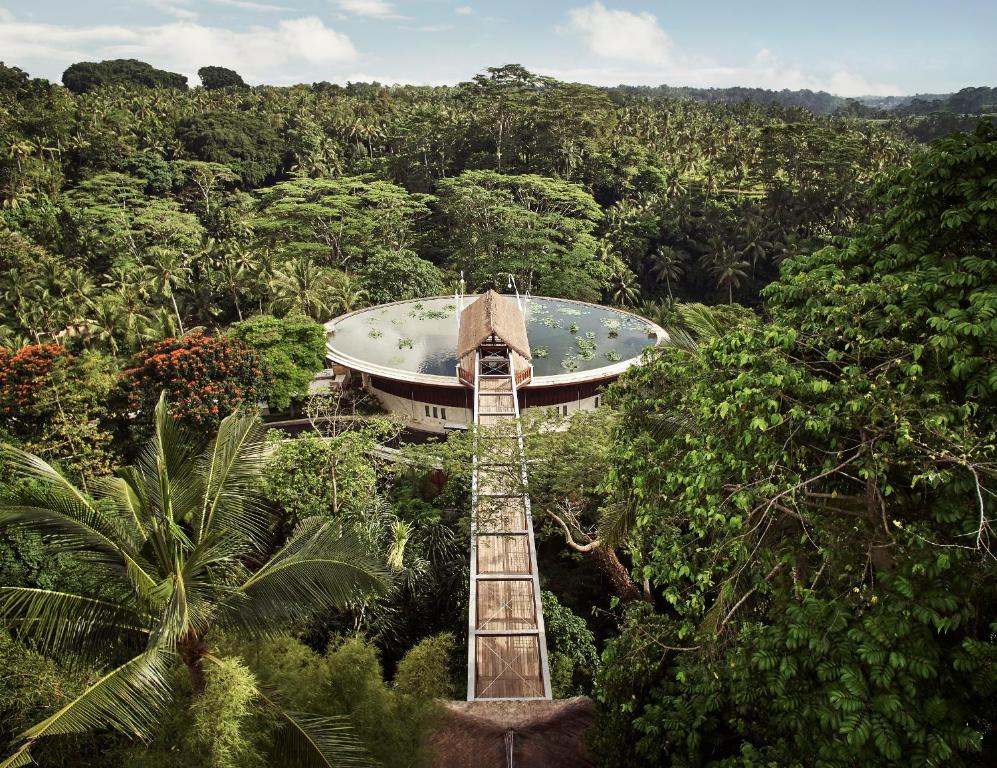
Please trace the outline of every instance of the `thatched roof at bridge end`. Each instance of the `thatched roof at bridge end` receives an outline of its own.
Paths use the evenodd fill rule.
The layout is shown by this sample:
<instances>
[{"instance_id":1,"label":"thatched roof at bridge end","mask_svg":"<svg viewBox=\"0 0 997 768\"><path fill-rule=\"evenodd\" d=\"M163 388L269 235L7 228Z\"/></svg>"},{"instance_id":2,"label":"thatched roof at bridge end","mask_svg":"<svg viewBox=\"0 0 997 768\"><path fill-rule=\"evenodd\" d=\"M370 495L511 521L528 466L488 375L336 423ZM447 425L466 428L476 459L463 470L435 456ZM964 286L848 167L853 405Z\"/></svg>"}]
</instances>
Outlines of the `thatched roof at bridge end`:
<instances>
[{"instance_id":1,"label":"thatched roof at bridge end","mask_svg":"<svg viewBox=\"0 0 997 768\"><path fill-rule=\"evenodd\" d=\"M524 316L516 304L504 298L493 290L489 290L462 311L460 317L458 336L458 359L474 353L476 349L493 334L500 339L512 350L528 361L532 360Z\"/></svg>"}]
</instances>

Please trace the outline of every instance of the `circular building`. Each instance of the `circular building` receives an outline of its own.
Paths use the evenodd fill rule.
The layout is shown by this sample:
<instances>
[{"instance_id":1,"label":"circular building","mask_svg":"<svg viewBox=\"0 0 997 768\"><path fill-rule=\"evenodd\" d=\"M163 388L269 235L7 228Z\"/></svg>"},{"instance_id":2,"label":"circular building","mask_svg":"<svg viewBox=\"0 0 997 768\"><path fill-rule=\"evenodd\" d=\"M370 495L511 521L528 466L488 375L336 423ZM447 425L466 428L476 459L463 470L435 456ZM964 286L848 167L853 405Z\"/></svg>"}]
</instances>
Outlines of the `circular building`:
<instances>
[{"instance_id":1,"label":"circular building","mask_svg":"<svg viewBox=\"0 0 997 768\"><path fill-rule=\"evenodd\" d=\"M562 415L599 406L602 390L639 359L644 350L667 341L667 333L654 323L622 310L567 299L503 296L491 291L481 296L447 296L395 302L348 313L326 323L327 356L332 366L354 386L362 386L376 396L383 407L410 427L431 432L465 428L474 422L475 360L498 343L504 347L515 379L519 410L539 407L554 408Z\"/></svg>"}]
</instances>

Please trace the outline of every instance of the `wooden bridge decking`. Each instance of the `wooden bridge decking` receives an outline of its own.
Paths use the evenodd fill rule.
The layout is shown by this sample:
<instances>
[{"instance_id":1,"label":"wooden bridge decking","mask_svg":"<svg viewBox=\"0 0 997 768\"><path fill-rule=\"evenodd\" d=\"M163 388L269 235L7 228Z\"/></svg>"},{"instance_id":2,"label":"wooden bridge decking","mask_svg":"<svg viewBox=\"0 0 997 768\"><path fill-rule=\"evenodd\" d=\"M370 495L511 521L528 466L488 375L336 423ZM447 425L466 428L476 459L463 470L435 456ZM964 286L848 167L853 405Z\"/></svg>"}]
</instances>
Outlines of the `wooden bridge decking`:
<instances>
[{"instance_id":1,"label":"wooden bridge decking","mask_svg":"<svg viewBox=\"0 0 997 768\"><path fill-rule=\"evenodd\" d=\"M551 690L529 497L526 491L526 469L519 415L516 378L510 361L508 374L482 374L479 353L474 365L475 423L480 427L509 427L507 435L478 441L472 474L472 513L468 653L468 700L497 699L551 699Z\"/></svg>"}]
</instances>

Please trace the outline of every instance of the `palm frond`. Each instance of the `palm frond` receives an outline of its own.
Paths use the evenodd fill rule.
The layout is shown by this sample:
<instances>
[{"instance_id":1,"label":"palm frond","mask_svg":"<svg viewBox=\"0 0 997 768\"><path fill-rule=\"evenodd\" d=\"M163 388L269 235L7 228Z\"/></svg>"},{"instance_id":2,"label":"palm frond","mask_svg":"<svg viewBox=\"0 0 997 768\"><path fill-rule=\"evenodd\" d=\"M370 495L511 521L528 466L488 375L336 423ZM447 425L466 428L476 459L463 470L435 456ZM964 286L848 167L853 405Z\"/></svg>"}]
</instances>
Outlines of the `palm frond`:
<instances>
[{"instance_id":1,"label":"palm frond","mask_svg":"<svg viewBox=\"0 0 997 768\"><path fill-rule=\"evenodd\" d=\"M143 519L142 510L146 507L140 473L133 467L126 467L120 470L117 477L101 478L94 483L94 494L96 498L108 500L113 504L119 515L131 520L136 530L143 540L147 539L149 534L149 521Z\"/></svg>"},{"instance_id":2,"label":"palm frond","mask_svg":"<svg viewBox=\"0 0 997 768\"><path fill-rule=\"evenodd\" d=\"M720 337L729 331L729 323L724 322L716 308L699 303L678 304L677 310L683 324L697 339L703 341Z\"/></svg>"},{"instance_id":3,"label":"palm frond","mask_svg":"<svg viewBox=\"0 0 997 768\"><path fill-rule=\"evenodd\" d=\"M194 528L198 538L219 528L237 531L240 536L262 546L267 530L269 516L265 501L259 491L259 481L268 451L264 429L255 416L234 413L221 422L216 438L199 461L199 473L203 476L204 495Z\"/></svg>"},{"instance_id":4,"label":"palm frond","mask_svg":"<svg viewBox=\"0 0 997 768\"><path fill-rule=\"evenodd\" d=\"M282 763L295 768L368 768L375 764L357 737L348 717L323 717L298 713L288 712L274 705L274 710L282 722L275 735L274 744L275 755Z\"/></svg>"},{"instance_id":5,"label":"palm frond","mask_svg":"<svg viewBox=\"0 0 997 768\"><path fill-rule=\"evenodd\" d=\"M142 539L138 530L131 523L98 507L88 496L75 486L48 462L34 455L9 446L2 446L0 450L0 455L11 469L20 476L33 482L20 489L16 499L3 499L0 510L22 507L43 506L94 531L100 539L108 539L115 551L124 548L135 552L141 545Z\"/></svg>"},{"instance_id":6,"label":"palm frond","mask_svg":"<svg viewBox=\"0 0 997 768\"><path fill-rule=\"evenodd\" d=\"M612 548L621 546L625 541L635 523L635 510L633 504L621 503L612 505L603 509L598 524L598 536L603 545Z\"/></svg>"},{"instance_id":7,"label":"palm frond","mask_svg":"<svg viewBox=\"0 0 997 768\"><path fill-rule=\"evenodd\" d=\"M245 629L266 634L279 629L288 623L308 619L319 611L344 607L363 593L386 591L387 576L383 568L370 560L353 536L340 536L336 526L325 518L313 517L302 522L282 549L277 553L242 585L239 592L245 599L232 604L231 620Z\"/></svg>"},{"instance_id":8,"label":"palm frond","mask_svg":"<svg viewBox=\"0 0 997 768\"><path fill-rule=\"evenodd\" d=\"M43 653L61 654L70 653L92 660L107 652L117 642L135 641L144 643L148 636L149 618L123 605L67 593L41 589L6 587L0 589L0 623L13 629L19 639L29 640Z\"/></svg>"},{"instance_id":9,"label":"palm frond","mask_svg":"<svg viewBox=\"0 0 997 768\"><path fill-rule=\"evenodd\" d=\"M145 515L150 524L155 524L157 537L161 542L160 558L172 557L172 546L177 543L170 537L179 532L179 523L192 521L199 509L203 488L197 481L196 458L203 441L197 438L170 415L164 392L155 410L155 428L152 439L145 445L138 455L135 468L144 489Z\"/></svg>"},{"instance_id":10,"label":"palm frond","mask_svg":"<svg viewBox=\"0 0 997 768\"><path fill-rule=\"evenodd\" d=\"M698 351L699 345L695 338L690 332L683 328L674 326L667 326L665 329L668 336L668 341L665 346L682 350L693 355Z\"/></svg>"},{"instance_id":11,"label":"palm frond","mask_svg":"<svg viewBox=\"0 0 997 768\"><path fill-rule=\"evenodd\" d=\"M348 717L325 717L289 711L282 706L277 693L264 691L256 686L255 695L276 717L279 723L274 738L274 753L280 764L300 768L372 768L374 764L365 748L357 737ZM202 658L210 663L219 664L220 659L210 653Z\"/></svg>"},{"instance_id":12,"label":"palm frond","mask_svg":"<svg viewBox=\"0 0 997 768\"><path fill-rule=\"evenodd\" d=\"M23 768L34 764L35 762L29 752L30 742L20 745L15 753L0 763L0 768Z\"/></svg>"},{"instance_id":13,"label":"palm frond","mask_svg":"<svg viewBox=\"0 0 997 768\"><path fill-rule=\"evenodd\" d=\"M159 715L169 700L171 690L165 678L168 656L157 648L138 655L104 675L73 700L43 721L25 731L17 737L19 741L31 742L43 737L60 734L79 733L94 729L110 727L132 737L148 738Z\"/></svg>"},{"instance_id":14,"label":"palm frond","mask_svg":"<svg viewBox=\"0 0 997 768\"><path fill-rule=\"evenodd\" d=\"M35 481L22 490L17 498L0 500L0 524L16 522L41 534L48 545L61 550L82 552L93 561L127 575L139 588L148 589L155 583L149 573L149 566L137 553L143 539L138 530L129 522L98 507L49 464L38 457L10 447L3 447L2 454L9 466L21 476Z\"/></svg>"}]
</instances>

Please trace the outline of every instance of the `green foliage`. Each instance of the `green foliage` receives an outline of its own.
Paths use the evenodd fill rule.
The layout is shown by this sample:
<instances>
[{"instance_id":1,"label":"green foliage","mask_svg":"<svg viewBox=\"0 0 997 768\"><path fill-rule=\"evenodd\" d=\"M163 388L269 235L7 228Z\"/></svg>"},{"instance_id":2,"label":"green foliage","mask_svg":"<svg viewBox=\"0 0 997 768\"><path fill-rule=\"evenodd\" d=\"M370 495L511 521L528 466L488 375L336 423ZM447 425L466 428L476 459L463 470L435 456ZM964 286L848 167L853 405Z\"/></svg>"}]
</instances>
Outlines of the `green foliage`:
<instances>
[{"instance_id":1,"label":"green foliage","mask_svg":"<svg viewBox=\"0 0 997 768\"><path fill-rule=\"evenodd\" d=\"M446 689L444 639L418 639L464 628L471 449L466 435L405 451L417 463L391 479L367 451L385 432L335 431L333 439L274 442L266 473L255 471L251 499L224 495L225 520L240 532L199 539L191 524L203 477L172 452L141 453L134 496L109 497L108 383L137 354L138 400L113 405L122 418L135 408L148 417L163 388L186 400L178 407L202 431L237 406L268 397L277 406L303 392L309 372L322 363L319 322L367 304L452 290L463 269L470 289L503 284L512 272L521 290L636 306L677 327L678 346L631 372L617 394L618 409L571 419L563 433L544 423L526 434L540 544L559 544L541 571L578 612L605 598L579 575L587 561L622 599L648 582L654 604L630 605L607 648L594 693L602 700L597 749L612 764L791 765L818 754L828 764L972 764L984 761L992 735L993 572L981 551L991 545L990 492L993 489L993 132L946 139L937 149L917 154L905 135L941 135L968 123L990 92L975 88L934 102L846 104L823 93L596 88L538 76L517 65L490 68L471 81L439 89L370 84L245 88L236 72L202 68L203 89L136 61L71 66L63 88L0 65L0 345L22 391L4 391L3 436L57 463L81 486L62 514L101 498L88 522L100 524L95 541L78 521L47 522L42 533L7 524L0 540L0 580L44 591L3 599L16 630L38 618L41 647L54 642L95 667L84 674L97 687L75 706L59 727L111 721L150 745L127 746L124 735L33 747L52 764L198 765L213 759L210 748L192 742L192 681L214 685L192 638L185 657L131 654L142 646L174 648L181 632L226 624L232 604L208 601L276 552L304 569L306 558L281 547L286 535L313 554L336 530L357 528L362 548L392 562L391 588L318 620L298 603L316 588L298 589L266 568L269 587L258 597L277 628L307 623L309 642L358 629L379 645L395 686L384 686L376 652L364 641L337 642L321 657L297 642L272 653L284 695L300 697L294 708L352 718L373 753L392 766L417 759L416 734L429 710L419 702ZM247 701L248 677L200 711L201 726L233 740L246 737L266 762L306 742L331 747L344 721L298 719L271 706L268 687ZM565 634L571 652L551 651L557 690L588 690L588 637L579 618L552 606L551 636ZM51 594L98 595L139 615L134 623ZM103 515L137 506L155 520L155 536ZM144 457L161 456L178 503L167 504ZM728 312L674 302L762 302L763 322L732 304ZM10 480L17 467L0 467L7 496L31 493L36 481ZM20 369L56 339L62 348L42 371ZM557 512L584 553L565 553ZM50 696L52 708L83 689L65 685ZM162 681L147 698L131 680ZM336 752L345 764L363 761L355 749ZM579 338L578 355L603 354ZM142 637L125 636L122 625L145 627ZM113 448L134 455L140 449L120 440Z\"/></svg>"},{"instance_id":2,"label":"green foliage","mask_svg":"<svg viewBox=\"0 0 997 768\"><path fill-rule=\"evenodd\" d=\"M910 376L944 376L960 388L956 394L959 401L979 398L992 405L997 386L997 371L991 358L997 326L993 317L997 311L997 272L991 246L994 223L993 185L997 172L997 128L982 124L975 134L944 139L905 170L879 185L878 198L889 208L879 221L848 241L844 247L827 248L810 258L794 260L786 265L786 277L767 292L770 304L785 311L785 321L808 335L857 315L860 321L848 323L843 354L853 353L861 347L884 357L893 344L910 356L906 363ZM824 297L819 311L833 311L818 323L818 308L807 302L807 296Z\"/></svg>"},{"instance_id":3,"label":"green foliage","mask_svg":"<svg viewBox=\"0 0 997 768\"><path fill-rule=\"evenodd\" d=\"M254 230L269 246L279 250L288 257L305 257L320 265L343 267L364 264L368 255L389 251L405 251L415 243L415 222L428 216L428 196L410 193L400 186L367 175L334 179L296 178L259 191L260 202L259 215L254 224Z\"/></svg>"},{"instance_id":4,"label":"green foliage","mask_svg":"<svg viewBox=\"0 0 997 768\"><path fill-rule=\"evenodd\" d=\"M381 572L339 527L320 519L305 520L286 538L274 535L259 490L265 457L263 431L252 417L236 415L223 419L213 440L196 440L169 414L164 396L155 410L155 432L135 464L96 484L91 497L38 457L8 447L3 460L24 483L8 491L0 502L0 525L45 535L54 551L85 552L93 573L100 576L101 591L82 594L24 587L0 587L0 619L21 639L47 654L63 656L96 669L85 690L42 722L18 734L12 758L21 764L37 741L50 736L109 729L131 738L149 738L178 692L170 672L182 663L195 696L207 691L206 665L219 662L207 633L228 630L252 641L356 601L364 591L384 589ZM350 765L365 764L348 731L326 718L289 714L259 691L249 697L250 678L231 665L219 683L235 705L256 697L279 724L271 747L279 754L293 753ZM225 730L220 748L239 751L244 748L227 723L202 714L204 728ZM241 719L241 703L227 717Z\"/></svg>"},{"instance_id":5,"label":"green foliage","mask_svg":"<svg viewBox=\"0 0 997 768\"><path fill-rule=\"evenodd\" d=\"M246 88L246 84L240 75L232 69L216 66L205 66L198 69L198 75L203 87L209 90L213 90L223 88Z\"/></svg>"},{"instance_id":6,"label":"green foliage","mask_svg":"<svg viewBox=\"0 0 997 768\"><path fill-rule=\"evenodd\" d=\"M992 130L946 140L880 188L881 215L841 246L786 263L780 280L766 290L766 323L744 320L721 335L709 330L697 343L661 353L626 375L614 398L622 413L607 488L629 515L627 546L637 573L654 585L669 614L648 617L649 608L630 609L620 637L606 649L598 690L608 714L600 728L599 751L617 764L730 765L747 750L757 758L786 765L806 753L825 765L893 765L902 756L917 764L982 765L983 737L993 729L993 613L997 599L987 498L994 484L995 425L987 355L994 338L985 307L994 285L988 250L996 229L987 201L997 173ZM954 326L943 325L947 314L963 318Z\"/></svg>"},{"instance_id":7,"label":"green foliage","mask_svg":"<svg viewBox=\"0 0 997 768\"><path fill-rule=\"evenodd\" d=\"M42 714L50 714L82 690L85 682L85 672L65 668L16 641L5 631L0 631L0 686L0 735L6 744Z\"/></svg>"},{"instance_id":8,"label":"green foliage","mask_svg":"<svg viewBox=\"0 0 997 768\"><path fill-rule=\"evenodd\" d=\"M278 173L283 160L282 144L279 135L264 118L249 112L216 111L199 114L183 119L177 124L176 138L195 159L228 166L242 181L245 186L254 187L265 181L274 179Z\"/></svg>"},{"instance_id":9,"label":"green foliage","mask_svg":"<svg viewBox=\"0 0 997 768\"><path fill-rule=\"evenodd\" d=\"M129 88L164 88L187 89L187 77L179 74L157 69L147 63L133 59L115 59L98 62L81 62L70 65L63 73L62 80L67 89L74 93L81 94L98 88L119 85Z\"/></svg>"},{"instance_id":10,"label":"green foliage","mask_svg":"<svg viewBox=\"0 0 997 768\"><path fill-rule=\"evenodd\" d=\"M297 521L316 515L328 515L332 513L332 487L330 467L333 457L333 450L329 442L316 435L307 434L289 440L283 433L273 432L270 437L274 445L274 450L268 462L265 477L265 494L290 521Z\"/></svg>"},{"instance_id":11,"label":"green foliage","mask_svg":"<svg viewBox=\"0 0 997 768\"><path fill-rule=\"evenodd\" d=\"M247 320L236 323L231 327L231 334L260 355L262 363L270 373L266 387L261 390L262 397L274 408L282 410L287 409L294 398L302 398L308 394L308 388L314 374L323 368L325 363L325 332L322 326L307 317L292 314L280 319L268 315L257 315Z\"/></svg>"},{"instance_id":12,"label":"green foliage","mask_svg":"<svg viewBox=\"0 0 997 768\"><path fill-rule=\"evenodd\" d=\"M409 652L414 655L405 663L405 682L393 687L385 684L376 649L360 637L346 639L330 646L322 656L295 639L285 636L267 640L244 652L244 657L263 685L276 689L289 708L314 712L330 717L346 717L377 763L388 768L424 765L423 739L438 710L432 697L447 687L446 648L453 640L445 637L429 638Z\"/></svg>"},{"instance_id":13,"label":"green foliage","mask_svg":"<svg viewBox=\"0 0 997 768\"><path fill-rule=\"evenodd\" d=\"M448 699L453 697L455 689L448 667L455 650L455 641L453 635L446 633L425 638L407 652L400 662L395 675L394 684L399 693L427 702L436 699Z\"/></svg>"},{"instance_id":14,"label":"green foliage","mask_svg":"<svg viewBox=\"0 0 997 768\"><path fill-rule=\"evenodd\" d=\"M113 457L110 434L99 422L108 416L107 398L113 384L112 366L107 358L93 352L75 356L59 344L26 346L14 353L0 347L0 413L5 431L26 447L50 459L62 461L69 472L84 482L108 471Z\"/></svg>"},{"instance_id":15,"label":"green foliage","mask_svg":"<svg viewBox=\"0 0 997 768\"><path fill-rule=\"evenodd\" d=\"M265 765L247 733L252 715L251 706L257 695L255 680L247 667L238 659L222 659L206 668L204 689L191 705L191 740L194 753L199 754L206 768L237 768Z\"/></svg>"},{"instance_id":16,"label":"green foliage","mask_svg":"<svg viewBox=\"0 0 997 768\"><path fill-rule=\"evenodd\" d=\"M378 477L376 468L369 458L369 452L381 442L385 433L379 425L345 431L327 439L312 433L289 439L283 432L270 432L274 450L267 464L265 476L265 491L268 498L279 508L284 519L293 523L318 515L340 519L342 515L356 515L366 508L376 493Z\"/></svg>"},{"instance_id":17,"label":"green foliage","mask_svg":"<svg viewBox=\"0 0 997 768\"><path fill-rule=\"evenodd\" d=\"M563 698L590 693L593 676L598 667L598 657L592 632L586 624L585 620L560 603L554 593L545 590L540 593L551 669L552 690L554 698Z\"/></svg>"},{"instance_id":18,"label":"green foliage","mask_svg":"<svg viewBox=\"0 0 997 768\"><path fill-rule=\"evenodd\" d=\"M376 304L438 295L447 293L442 271L430 262L410 250L389 250L382 248L375 248L368 256L358 272L370 302Z\"/></svg>"},{"instance_id":19,"label":"green foliage","mask_svg":"<svg viewBox=\"0 0 997 768\"><path fill-rule=\"evenodd\" d=\"M597 299L608 276L601 261L593 259L596 243L593 234L602 214L594 199L579 185L535 175L510 176L489 171L466 171L460 176L439 181L439 206L450 231L449 264L454 271L462 270L470 286L477 287L493 284L504 284L506 274L511 273L527 280L520 288L538 294L590 300Z\"/></svg>"}]
</instances>

